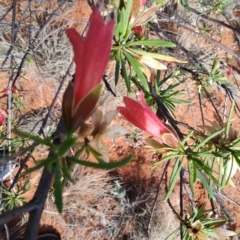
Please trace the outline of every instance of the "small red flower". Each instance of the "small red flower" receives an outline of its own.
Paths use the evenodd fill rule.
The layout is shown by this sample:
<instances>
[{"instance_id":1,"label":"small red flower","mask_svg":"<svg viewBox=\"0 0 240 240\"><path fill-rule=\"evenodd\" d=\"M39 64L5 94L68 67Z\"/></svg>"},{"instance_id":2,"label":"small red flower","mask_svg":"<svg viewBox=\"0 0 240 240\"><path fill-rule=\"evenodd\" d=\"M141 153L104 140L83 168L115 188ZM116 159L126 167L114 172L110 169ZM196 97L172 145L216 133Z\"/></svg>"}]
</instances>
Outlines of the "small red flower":
<instances>
[{"instance_id":1,"label":"small red flower","mask_svg":"<svg viewBox=\"0 0 240 240\"><path fill-rule=\"evenodd\" d=\"M226 73L227 77L231 77L233 73L233 72L232 68L228 68L226 71Z\"/></svg>"},{"instance_id":2,"label":"small red flower","mask_svg":"<svg viewBox=\"0 0 240 240\"><path fill-rule=\"evenodd\" d=\"M9 95L8 94L8 90L6 87L4 90L0 92L1 96L0 94L1 97ZM13 94L18 93L18 90L16 86L14 84L11 89Z\"/></svg>"},{"instance_id":3,"label":"small red flower","mask_svg":"<svg viewBox=\"0 0 240 240\"><path fill-rule=\"evenodd\" d=\"M3 126L5 122L6 118L3 114L0 114L0 126Z\"/></svg>"},{"instance_id":4,"label":"small red flower","mask_svg":"<svg viewBox=\"0 0 240 240\"><path fill-rule=\"evenodd\" d=\"M11 89L13 91L11 92L15 94L18 93L18 90L16 86L14 84Z\"/></svg>"},{"instance_id":5,"label":"small red flower","mask_svg":"<svg viewBox=\"0 0 240 240\"><path fill-rule=\"evenodd\" d=\"M132 30L136 36L141 36L143 34L143 30L142 26L134 26L132 29Z\"/></svg>"},{"instance_id":6,"label":"small red flower","mask_svg":"<svg viewBox=\"0 0 240 240\"><path fill-rule=\"evenodd\" d=\"M8 115L8 114L7 110L0 110L0 126L3 126L5 122Z\"/></svg>"},{"instance_id":7,"label":"small red flower","mask_svg":"<svg viewBox=\"0 0 240 240\"><path fill-rule=\"evenodd\" d=\"M1 93L1 97L6 96L8 95L8 91L6 87L4 90L0 92Z\"/></svg>"},{"instance_id":8,"label":"small red flower","mask_svg":"<svg viewBox=\"0 0 240 240\"><path fill-rule=\"evenodd\" d=\"M126 107L119 106L117 109L126 119L137 127L155 137L162 141L168 145L174 146L174 147L178 145L179 141L175 135L175 134L174 130L170 128L170 126L165 125L148 106L144 98L144 94L140 91L140 103L130 98L126 97L123 98L124 104L125 102ZM169 137L171 137L171 143L170 145L168 140L166 143L166 136L170 141Z\"/></svg>"}]
</instances>

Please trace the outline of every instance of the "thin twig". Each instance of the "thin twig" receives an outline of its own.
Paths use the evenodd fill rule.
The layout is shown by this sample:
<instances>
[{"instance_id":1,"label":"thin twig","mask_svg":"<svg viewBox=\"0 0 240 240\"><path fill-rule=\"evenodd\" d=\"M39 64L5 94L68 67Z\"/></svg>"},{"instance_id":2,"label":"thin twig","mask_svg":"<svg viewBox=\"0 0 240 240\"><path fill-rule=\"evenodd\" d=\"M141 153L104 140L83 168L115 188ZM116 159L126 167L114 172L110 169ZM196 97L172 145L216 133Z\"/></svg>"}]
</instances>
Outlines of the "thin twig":
<instances>
[{"instance_id":1,"label":"thin twig","mask_svg":"<svg viewBox=\"0 0 240 240\"><path fill-rule=\"evenodd\" d=\"M229 222L234 222L234 218L233 218L231 213L230 212L227 208L223 201L219 195L218 191L214 188L212 187L213 192L217 202L218 202L226 216L228 217Z\"/></svg>"},{"instance_id":2,"label":"thin twig","mask_svg":"<svg viewBox=\"0 0 240 240\"><path fill-rule=\"evenodd\" d=\"M227 121L226 120L227 112L227 95L225 96L224 105L223 118L223 122Z\"/></svg>"},{"instance_id":3,"label":"thin twig","mask_svg":"<svg viewBox=\"0 0 240 240\"><path fill-rule=\"evenodd\" d=\"M33 144L26 148L22 149L17 152L12 154L12 155L9 156L10 159L14 159L19 156L21 156L27 152L29 152L22 162L21 163L19 168L13 180L9 189L10 190L14 187L18 180L18 179L28 160L35 147L39 145L39 143L33 143Z\"/></svg>"},{"instance_id":4,"label":"thin twig","mask_svg":"<svg viewBox=\"0 0 240 240\"><path fill-rule=\"evenodd\" d=\"M181 67L183 66L179 67L186 71L190 73L191 73L195 80L196 80L201 84L201 88L203 89L207 96L217 115L219 119L221 125L223 122L223 121L220 115L218 110L217 109L217 108L214 103L213 104L212 98L209 93L206 89L202 84L201 80L198 78L198 74L191 70L185 67Z\"/></svg>"},{"instance_id":5,"label":"thin twig","mask_svg":"<svg viewBox=\"0 0 240 240\"><path fill-rule=\"evenodd\" d=\"M218 203L221 207L223 211L228 218L228 219L230 222L234 222L234 220L231 213L229 211L221 198L218 193L217 189L212 186L210 186L213 192L215 198ZM201 172L202 175L207 182L209 182L209 179L207 175L203 172ZM199 168L198 170L200 171Z\"/></svg>"},{"instance_id":6,"label":"thin twig","mask_svg":"<svg viewBox=\"0 0 240 240\"><path fill-rule=\"evenodd\" d=\"M180 174L180 185L179 198L180 214L179 214L181 218L182 220L183 218L183 181L184 183L183 178L185 170L182 168L181 167Z\"/></svg>"},{"instance_id":7,"label":"thin twig","mask_svg":"<svg viewBox=\"0 0 240 240\"><path fill-rule=\"evenodd\" d=\"M180 173L182 175L182 179L186 193L188 194L188 197L190 201L193 208L197 206L196 205L193 199L192 195L191 190L190 190L188 185L187 182L185 175L186 172L188 172L184 169L182 169Z\"/></svg>"},{"instance_id":8,"label":"thin twig","mask_svg":"<svg viewBox=\"0 0 240 240\"><path fill-rule=\"evenodd\" d=\"M52 102L50 106L50 108L45 118L39 131L39 134L44 134L43 128L44 129L47 123L49 117L54 107L58 97L66 81L69 74L69 72L73 65L73 61L72 61L69 66L63 78L63 79L60 84L56 93Z\"/></svg>"},{"instance_id":9,"label":"thin twig","mask_svg":"<svg viewBox=\"0 0 240 240\"><path fill-rule=\"evenodd\" d=\"M240 48L240 38L236 32L237 31L233 30L236 40L238 44L239 50ZM232 24L229 19L224 12L223 15L226 19L228 22L231 27L232 25ZM238 23L237 24L239 27Z\"/></svg>"},{"instance_id":10,"label":"thin twig","mask_svg":"<svg viewBox=\"0 0 240 240\"><path fill-rule=\"evenodd\" d=\"M26 59L31 50L35 49L34 48L34 45L39 36L42 32L47 26L51 21L53 17L57 14L57 10L58 12L68 1L69 0L64 0L51 14L45 22L38 31L34 37L31 42L31 44L29 44L28 48L23 56L19 66L18 69L17 73L13 81L13 85L15 85L18 78L21 74L22 69Z\"/></svg>"},{"instance_id":11,"label":"thin twig","mask_svg":"<svg viewBox=\"0 0 240 240\"><path fill-rule=\"evenodd\" d=\"M183 239L183 227L182 229L183 225L187 224L184 221L177 212L171 203L170 198L168 198L167 201L169 206L175 215L176 215L180 222L180 234L181 238L179 239ZM165 190L167 194L168 191L168 173L166 170L165 175Z\"/></svg>"},{"instance_id":12,"label":"thin twig","mask_svg":"<svg viewBox=\"0 0 240 240\"><path fill-rule=\"evenodd\" d=\"M233 56L239 61L240 61L240 57L236 54L229 48L221 43L215 40L207 35L197 32L190 28L189 28L173 19L169 17L168 16L168 15L163 13L159 11L157 11L157 14L167 19L171 22L172 22L185 29L193 33L198 36L205 38L207 41L211 42L220 48L224 50Z\"/></svg>"},{"instance_id":13,"label":"thin twig","mask_svg":"<svg viewBox=\"0 0 240 240\"><path fill-rule=\"evenodd\" d=\"M29 202L21 206L14 209L1 214L0 217L0 225L5 225L3 224L8 223L17 217L23 215L23 214L31 211L38 207L36 203L32 202Z\"/></svg>"},{"instance_id":14,"label":"thin twig","mask_svg":"<svg viewBox=\"0 0 240 240\"><path fill-rule=\"evenodd\" d=\"M149 23L154 30L156 34L160 37L158 32L162 32L165 36L173 42L186 54L189 59L194 60L195 63L199 65L207 74L208 72L207 70L203 65L192 52L190 52L185 48L178 42L172 37L168 34L167 35L166 31L158 27L154 24ZM180 65L179 66L180 68L191 73L194 78L201 84L202 88L206 94L210 101L210 102L214 109L219 119L221 125L222 122L222 119L217 109L212 100L210 95L202 84L199 78L198 79L198 74L193 71L192 70L187 68Z\"/></svg>"},{"instance_id":15,"label":"thin twig","mask_svg":"<svg viewBox=\"0 0 240 240\"><path fill-rule=\"evenodd\" d=\"M13 2L12 4L8 10L6 12L0 19L0 22L5 18L12 9L13 7Z\"/></svg>"},{"instance_id":16,"label":"thin twig","mask_svg":"<svg viewBox=\"0 0 240 240\"><path fill-rule=\"evenodd\" d=\"M7 104L8 118L7 125L8 143L8 151L11 152L12 140L11 142L12 136L12 90L11 92L12 87L13 75L14 74L13 70L14 56L12 51L8 54L10 55L10 59L9 78L8 87ZM13 0L12 5L12 18L11 37L11 43L12 49L15 44L16 38L15 31L16 31L15 27L16 13L16 0ZM11 160L9 161L10 167L9 171L10 173L10 181L12 181L12 169Z\"/></svg>"},{"instance_id":17,"label":"thin twig","mask_svg":"<svg viewBox=\"0 0 240 240\"><path fill-rule=\"evenodd\" d=\"M237 206L240 207L240 204L237 202L233 200L229 197L228 197L226 193L222 192L218 192L218 194L227 199L228 201Z\"/></svg>"},{"instance_id":18,"label":"thin twig","mask_svg":"<svg viewBox=\"0 0 240 240\"><path fill-rule=\"evenodd\" d=\"M28 3L23 12L22 17L21 15L19 22L18 20L18 24L15 24L16 12L16 1L13 1L13 10L12 17L11 30L12 28L11 37L11 43L10 47L7 52L5 58L2 63L1 65L1 69L2 69L7 61L7 60L12 54L13 49L14 49L17 36L18 30L22 27L20 27L23 20L24 20L24 16L27 11L28 7L29 7L29 3ZM11 62L11 67L13 67L13 65Z\"/></svg>"},{"instance_id":19,"label":"thin twig","mask_svg":"<svg viewBox=\"0 0 240 240\"><path fill-rule=\"evenodd\" d=\"M176 120L173 118L164 104L161 99L157 94L153 86L149 83L150 92L152 96L156 102L158 107L157 109L157 113L156 113L159 118L165 120L163 121L168 121L177 133L180 139L183 139L183 135L179 128L178 128Z\"/></svg>"},{"instance_id":20,"label":"thin twig","mask_svg":"<svg viewBox=\"0 0 240 240\"><path fill-rule=\"evenodd\" d=\"M10 240L9 228L8 228L7 224L4 224L5 232L6 232L6 236L7 240Z\"/></svg>"},{"instance_id":21,"label":"thin twig","mask_svg":"<svg viewBox=\"0 0 240 240\"><path fill-rule=\"evenodd\" d=\"M201 117L203 126L204 125L205 126L204 116L203 115L202 102L201 95L199 91L198 93L198 97L200 109Z\"/></svg>"},{"instance_id":22,"label":"thin twig","mask_svg":"<svg viewBox=\"0 0 240 240\"><path fill-rule=\"evenodd\" d=\"M193 104L191 100L190 93L187 81L184 82L186 83L184 83L186 87L187 92L189 101L191 106L190 110L193 123L193 128L196 128L196 124L195 117L193 111L193 107L192 106Z\"/></svg>"},{"instance_id":23,"label":"thin twig","mask_svg":"<svg viewBox=\"0 0 240 240\"><path fill-rule=\"evenodd\" d=\"M215 19L212 18L192 8L189 5L183 4L183 7L186 8L186 9L191 11L196 14L202 18L207 19L205 20L211 21L215 23L219 24L223 26L239 33L240 33L240 30L230 25L229 25L222 21Z\"/></svg>"},{"instance_id":24,"label":"thin twig","mask_svg":"<svg viewBox=\"0 0 240 240\"><path fill-rule=\"evenodd\" d=\"M87 0L88 4L89 5L91 9L95 8L95 4L93 0Z\"/></svg>"},{"instance_id":25,"label":"thin twig","mask_svg":"<svg viewBox=\"0 0 240 240\"><path fill-rule=\"evenodd\" d=\"M106 75L103 76L103 81L107 90L115 97L116 97L116 95L112 89L110 84L108 82L106 78L108 76Z\"/></svg>"}]
</instances>

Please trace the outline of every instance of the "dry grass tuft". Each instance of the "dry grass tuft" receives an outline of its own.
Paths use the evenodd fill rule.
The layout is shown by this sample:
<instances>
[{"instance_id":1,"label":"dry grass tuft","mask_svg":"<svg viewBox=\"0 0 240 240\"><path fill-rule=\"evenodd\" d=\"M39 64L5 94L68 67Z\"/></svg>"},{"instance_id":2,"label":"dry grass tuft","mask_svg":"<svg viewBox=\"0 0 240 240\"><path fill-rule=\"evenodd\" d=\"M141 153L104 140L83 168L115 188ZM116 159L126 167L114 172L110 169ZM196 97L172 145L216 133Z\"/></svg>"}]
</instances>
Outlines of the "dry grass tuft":
<instances>
[{"instance_id":1,"label":"dry grass tuft","mask_svg":"<svg viewBox=\"0 0 240 240\"><path fill-rule=\"evenodd\" d=\"M64 208L62 216L57 213L55 207L50 199L44 211L42 223L56 227L61 234L62 239L138 239L147 239L156 240L165 239L172 231L178 227L178 223L167 204L159 202L154 212L150 229L150 238L148 238L148 225L152 206L155 196L156 189L149 187L144 187L140 184L122 183L120 178L112 177L105 171L94 171L90 172L85 168L80 166L76 166L73 173L76 183L65 188L64 194Z\"/></svg>"}]
</instances>

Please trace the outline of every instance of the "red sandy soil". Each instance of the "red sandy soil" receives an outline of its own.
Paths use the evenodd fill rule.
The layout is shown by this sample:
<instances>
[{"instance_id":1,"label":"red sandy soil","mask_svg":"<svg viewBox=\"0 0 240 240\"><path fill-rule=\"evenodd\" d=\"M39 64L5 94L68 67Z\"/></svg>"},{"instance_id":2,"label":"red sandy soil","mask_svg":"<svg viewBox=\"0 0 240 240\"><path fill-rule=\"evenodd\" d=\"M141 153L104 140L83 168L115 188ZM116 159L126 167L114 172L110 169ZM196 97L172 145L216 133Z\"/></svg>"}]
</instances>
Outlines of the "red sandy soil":
<instances>
[{"instance_id":1,"label":"red sandy soil","mask_svg":"<svg viewBox=\"0 0 240 240\"><path fill-rule=\"evenodd\" d=\"M134 155L133 161L124 167L116 170L111 173L121 177L123 182L127 182L135 184L143 185L151 184L157 186L158 183L163 171L163 165L158 166L156 169L152 169L152 164L156 159L156 154L143 146L136 148L129 146L129 140L124 138L118 141L117 141L115 146L110 145L110 158L114 161L130 154ZM17 85L24 100L25 112L45 106L49 106L52 101L55 91L52 90L57 88L57 83L52 82L36 81L33 73L27 73L18 83ZM224 191L229 198L235 201L235 203L223 198L224 202L234 218L233 229L240 233L240 197L238 193L240 192L240 186L239 184L240 174L238 171L233 180L236 186L235 188L231 187L224 188ZM84 0L75 1L75 11L68 15L68 17L74 20L84 19L87 20L91 11L90 9ZM191 116L189 106L182 106L176 108L176 116L179 120L187 123L192 126L194 121ZM203 188L201 183L196 183L195 189L196 191L196 198L194 199L199 205L208 202L207 206L210 208L207 192ZM205 115L209 121L218 121L217 117L210 103L206 99L203 103L204 116ZM60 233L64 233L66 229L62 229L62 225L59 225L54 215L46 217L44 214L42 221L43 224L47 222L57 228ZM40 176L40 172L32 174L31 180L33 187L30 193L25 196L27 202L31 197ZM231 47L233 42L235 41L234 36L226 30L225 38L222 38L222 43ZM194 114L195 126L201 124L201 117L197 101L193 104L195 107ZM215 101L219 102L219 106L225 100L224 96L221 92L214 90ZM8 81L8 77L7 73L0 73L0 78L1 86L5 86ZM228 64L236 69L236 73L240 73L239 67L235 60L229 60ZM36 157L43 158L46 152L41 152L41 148L36 154ZM174 197L178 198L179 188L178 190L179 184L177 184L174 193ZM237 129L240 129L240 123L237 119L234 124ZM125 122L124 126L131 131L132 127L130 124ZM2 98L1 103L1 109L5 109L6 104ZM76 23L75 26L78 30L82 30L83 26ZM62 240L69 239L76 239L72 236L66 239L66 236L62 236ZM184 194L185 205L188 201L186 193ZM173 201L175 206L177 204L177 200Z\"/></svg>"}]
</instances>

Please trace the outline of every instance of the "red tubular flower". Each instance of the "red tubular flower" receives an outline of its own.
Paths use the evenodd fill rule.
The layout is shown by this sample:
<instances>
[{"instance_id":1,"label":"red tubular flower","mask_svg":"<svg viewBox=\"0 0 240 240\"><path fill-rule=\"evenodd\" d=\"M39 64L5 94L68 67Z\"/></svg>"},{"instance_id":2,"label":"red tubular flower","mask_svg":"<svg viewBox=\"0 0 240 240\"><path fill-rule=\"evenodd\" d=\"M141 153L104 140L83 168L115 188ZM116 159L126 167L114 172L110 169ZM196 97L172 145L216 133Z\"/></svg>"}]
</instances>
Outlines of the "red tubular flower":
<instances>
[{"instance_id":1,"label":"red tubular flower","mask_svg":"<svg viewBox=\"0 0 240 240\"><path fill-rule=\"evenodd\" d=\"M233 71L231 67L227 69L226 72L227 77L231 77L233 73Z\"/></svg>"},{"instance_id":2,"label":"red tubular flower","mask_svg":"<svg viewBox=\"0 0 240 240\"><path fill-rule=\"evenodd\" d=\"M6 118L3 114L0 114L0 126L3 126L5 122Z\"/></svg>"},{"instance_id":3,"label":"red tubular flower","mask_svg":"<svg viewBox=\"0 0 240 240\"><path fill-rule=\"evenodd\" d=\"M8 90L6 87L4 90L0 92L0 96L3 97L4 96L8 96ZM11 89L13 94L18 93L18 90L16 86L14 84Z\"/></svg>"},{"instance_id":4,"label":"red tubular flower","mask_svg":"<svg viewBox=\"0 0 240 240\"><path fill-rule=\"evenodd\" d=\"M15 94L18 93L18 90L16 86L14 84L11 89L13 91L11 92Z\"/></svg>"},{"instance_id":5,"label":"red tubular flower","mask_svg":"<svg viewBox=\"0 0 240 240\"><path fill-rule=\"evenodd\" d=\"M132 29L132 30L136 36L141 36L143 34L143 30L142 26L134 26Z\"/></svg>"},{"instance_id":6,"label":"red tubular flower","mask_svg":"<svg viewBox=\"0 0 240 240\"><path fill-rule=\"evenodd\" d=\"M76 65L76 69L74 83L74 109L82 99L93 89L101 82L102 77L107 65L111 48L112 36L114 24L114 21L111 21L107 24L105 24L103 19L97 9L94 9L90 17L90 22L89 29L87 35L85 39L82 38L75 29L69 29L66 31L69 39L73 47L74 55L74 60Z\"/></svg>"},{"instance_id":7,"label":"red tubular flower","mask_svg":"<svg viewBox=\"0 0 240 240\"><path fill-rule=\"evenodd\" d=\"M90 17L90 23L86 38L82 38L75 29L70 29L66 30L67 35L73 47L74 55L74 59L76 66L74 84L70 83L65 92L63 98L63 115L66 127L75 130L91 115L95 108L100 95L102 86L100 83L108 62L111 48L112 37L113 33L114 21L110 21L109 23L105 24L103 19L97 9L94 9Z\"/></svg>"},{"instance_id":8,"label":"red tubular flower","mask_svg":"<svg viewBox=\"0 0 240 240\"><path fill-rule=\"evenodd\" d=\"M5 123L6 119L8 115L8 114L7 110L0 110L0 126L3 126Z\"/></svg>"},{"instance_id":9,"label":"red tubular flower","mask_svg":"<svg viewBox=\"0 0 240 240\"><path fill-rule=\"evenodd\" d=\"M4 90L0 92L0 96L3 97L8 95L8 91L6 87Z\"/></svg>"},{"instance_id":10,"label":"red tubular flower","mask_svg":"<svg viewBox=\"0 0 240 240\"><path fill-rule=\"evenodd\" d=\"M170 146L174 147L178 146L179 141L174 131L171 127L166 125L162 122L159 119L156 115L149 107L146 102L144 98L144 94L140 91L140 99L141 103L138 102L130 98L126 97L123 98L124 104L125 102L126 107L119 106L117 109L126 119L137 127L153 136L157 138L166 144Z\"/></svg>"}]
</instances>

